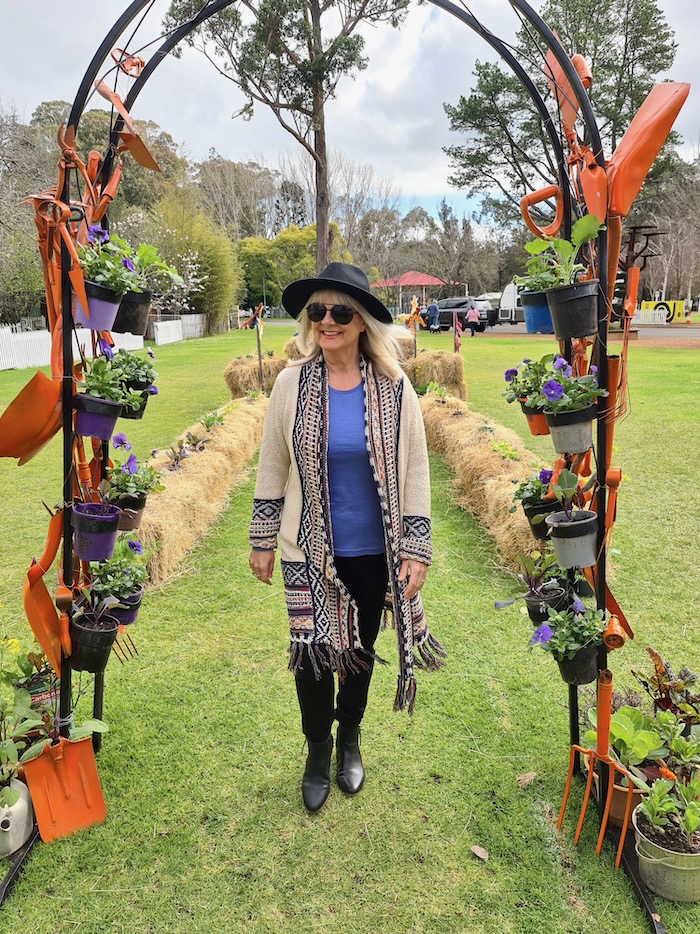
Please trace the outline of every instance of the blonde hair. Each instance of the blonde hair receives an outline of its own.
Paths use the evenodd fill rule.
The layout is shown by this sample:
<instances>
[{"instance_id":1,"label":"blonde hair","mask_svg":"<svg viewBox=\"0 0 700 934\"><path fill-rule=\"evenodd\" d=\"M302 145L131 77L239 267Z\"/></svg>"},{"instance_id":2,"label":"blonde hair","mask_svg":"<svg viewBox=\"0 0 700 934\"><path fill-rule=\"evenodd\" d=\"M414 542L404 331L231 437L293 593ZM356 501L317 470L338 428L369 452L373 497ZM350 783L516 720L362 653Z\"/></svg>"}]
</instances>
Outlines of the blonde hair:
<instances>
[{"instance_id":1,"label":"blonde hair","mask_svg":"<svg viewBox=\"0 0 700 934\"><path fill-rule=\"evenodd\" d=\"M295 337L297 347L304 356L300 360L292 361L287 365L301 365L316 358L321 352L320 347L314 339L314 334L306 310L307 306L314 302L347 305L360 314L365 325L365 330L359 335L359 351L366 359L370 360L377 371L395 381L403 374L400 362L406 355L406 343L410 336L407 331L392 324L381 322L372 316L357 299L342 292L323 289L311 294L297 319L299 331Z\"/></svg>"}]
</instances>

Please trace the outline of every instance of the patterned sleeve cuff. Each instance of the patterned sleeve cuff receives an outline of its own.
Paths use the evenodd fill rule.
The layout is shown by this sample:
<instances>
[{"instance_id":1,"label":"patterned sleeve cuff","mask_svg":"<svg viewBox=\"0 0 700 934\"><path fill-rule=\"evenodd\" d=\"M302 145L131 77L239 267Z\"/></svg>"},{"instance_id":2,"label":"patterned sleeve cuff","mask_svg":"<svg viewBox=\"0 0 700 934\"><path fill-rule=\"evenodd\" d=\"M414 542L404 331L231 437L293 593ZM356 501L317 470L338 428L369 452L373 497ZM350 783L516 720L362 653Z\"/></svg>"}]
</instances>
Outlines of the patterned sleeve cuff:
<instances>
[{"instance_id":1,"label":"patterned sleeve cuff","mask_svg":"<svg viewBox=\"0 0 700 934\"><path fill-rule=\"evenodd\" d=\"M273 549L277 547L277 536L280 528L282 510L285 498L275 499L257 499L253 499L253 509L251 522L249 528L249 543L251 547L259 549Z\"/></svg>"},{"instance_id":2,"label":"patterned sleeve cuff","mask_svg":"<svg viewBox=\"0 0 700 934\"><path fill-rule=\"evenodd\" d=\"M429 518L421 516L404 516L404 527L399 549L399 560L407 559L416 560L429 565L432 561L431 528L431 523Z\"/></svg>"}]
</instances>

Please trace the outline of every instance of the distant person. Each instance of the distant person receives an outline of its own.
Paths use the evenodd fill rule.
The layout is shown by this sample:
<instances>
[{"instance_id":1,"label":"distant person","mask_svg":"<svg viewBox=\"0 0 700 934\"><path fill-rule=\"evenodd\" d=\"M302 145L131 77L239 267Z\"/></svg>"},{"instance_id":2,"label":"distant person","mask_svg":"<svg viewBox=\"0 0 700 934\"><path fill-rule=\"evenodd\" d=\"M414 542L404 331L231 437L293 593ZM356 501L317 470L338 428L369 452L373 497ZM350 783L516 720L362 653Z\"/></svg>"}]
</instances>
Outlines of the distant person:
<instances>
[{"instance_id":1,"label":"distant person","mask_svg":"<svg viewBox=\"0 0 700 934\"><path fill-rule=\"evenodd\" d=\"M475 332L480 320L479 311L473 299L470 299L470 303L467 308L466 317L466 323L471 332L471 337L475 337Z\"/></svg>"},{"instance_id":2,"label":"distant person","mask_svg":"<svg viewBox=\"0 0 700 934\"><path fill-rule=\"evenodd\" d=\"M438 305L435 299L432 299L427 309L429 329L431 333L439 332L439 310Z\"/></svg>"}]
</instances>

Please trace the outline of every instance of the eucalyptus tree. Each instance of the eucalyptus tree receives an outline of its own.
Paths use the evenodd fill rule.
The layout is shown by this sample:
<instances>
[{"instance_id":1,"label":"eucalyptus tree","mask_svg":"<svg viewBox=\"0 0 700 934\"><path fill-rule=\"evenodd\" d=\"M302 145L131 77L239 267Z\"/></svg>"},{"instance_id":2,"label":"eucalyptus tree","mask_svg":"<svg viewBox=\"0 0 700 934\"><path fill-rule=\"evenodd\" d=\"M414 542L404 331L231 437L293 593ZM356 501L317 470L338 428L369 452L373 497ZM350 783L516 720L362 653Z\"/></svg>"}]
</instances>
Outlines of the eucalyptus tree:
<instances>
[{"instance_id":1,"label":"eucalyptus tree","mask_svg":"<svg viewBox=\"0 0 700 934\"><path fill-rule=\"evenodd\" d=\"M238 115L249 117L258 103L269 107L281 126L310 154L315 166L316 265L318 270L328 263L330 237L329 222L328 151L326 135L325 105L335 96L340 79L365 68L364 39L356 32L361 24L387 22L395 28L403 20L410 0L235 0L232 4L211 17L184 40L205 54L219 71L242 91L246 102ZM202 8L202 0L172 0L166 19L166 29L187 20Z\"/></svg>"}]
</instances>

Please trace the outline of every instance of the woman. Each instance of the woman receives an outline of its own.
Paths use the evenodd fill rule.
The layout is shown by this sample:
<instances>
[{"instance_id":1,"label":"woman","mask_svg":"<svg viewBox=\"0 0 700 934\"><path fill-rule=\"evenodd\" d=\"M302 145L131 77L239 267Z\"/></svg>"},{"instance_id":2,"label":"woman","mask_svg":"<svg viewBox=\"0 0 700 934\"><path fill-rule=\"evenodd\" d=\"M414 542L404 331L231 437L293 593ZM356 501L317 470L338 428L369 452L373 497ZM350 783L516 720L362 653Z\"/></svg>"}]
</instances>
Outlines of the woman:
<instances>
[{"instance_id":1,"label":"woman","mask_svg":"<svg viewBox=\"0 0 700 934\"><path fill-rule=\"evenodd\" d=\"M307 356L290 364L276 379L264 425L250 532L250 569L259 580L270 585L278 540L290 625L290 669L294 672L303 728L309 750L301 787L307 810L317 811L329 796L333 720L337 718L337 782L344 792L355 795L365 781L358 740L375 657L373 649L388 592L394 614L399 650L399 675L394 709L413 708L415 689L412 650L417 647L426 666L437 668L442 649L427 631L419 593L431 561L429 473L424 428L415 392L399 367L403 331L394 327L388 309L370 293L367 276L356 266L333 262L316 277L290 283L281 297L285 308L300 323L297 344ZM334 671L339 675L338 699L334 699Z\"/></svg>"},{"instance_id":2,"label":"woman","mask_svg":"<svg viewBox=\"0 0 700 934\"><path fill-rule=\"evenodd\" d=\"M480 320L480 314L478 308L472 299L466 315L466 322L471 332L471 337L475 337L475 332Z\"/></svg>"}]
</instances>

